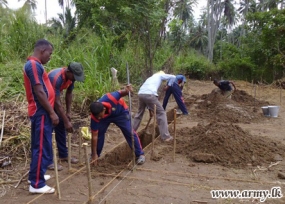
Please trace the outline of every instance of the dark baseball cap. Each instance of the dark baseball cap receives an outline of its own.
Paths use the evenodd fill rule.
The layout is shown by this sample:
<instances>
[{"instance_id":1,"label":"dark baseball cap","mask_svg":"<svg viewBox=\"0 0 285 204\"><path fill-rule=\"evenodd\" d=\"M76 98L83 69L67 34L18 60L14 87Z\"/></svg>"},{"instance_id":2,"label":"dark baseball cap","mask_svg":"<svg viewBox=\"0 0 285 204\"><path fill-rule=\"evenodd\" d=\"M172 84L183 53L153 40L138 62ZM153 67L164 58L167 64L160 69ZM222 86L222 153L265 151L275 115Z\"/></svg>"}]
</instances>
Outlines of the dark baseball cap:
<instances>
[{"instance_id":1,"label":"dark baseball cap","mask_svg":"<svg viewBox=\"0 0 285 204\"><path fill-rule=\"evenodd\" d=\"M83 82L85 78L84 76L83 67L81 63L75 62L71 62L68 66L68 68L73 74L76 81Z\"/></svg>"}]
</instances>

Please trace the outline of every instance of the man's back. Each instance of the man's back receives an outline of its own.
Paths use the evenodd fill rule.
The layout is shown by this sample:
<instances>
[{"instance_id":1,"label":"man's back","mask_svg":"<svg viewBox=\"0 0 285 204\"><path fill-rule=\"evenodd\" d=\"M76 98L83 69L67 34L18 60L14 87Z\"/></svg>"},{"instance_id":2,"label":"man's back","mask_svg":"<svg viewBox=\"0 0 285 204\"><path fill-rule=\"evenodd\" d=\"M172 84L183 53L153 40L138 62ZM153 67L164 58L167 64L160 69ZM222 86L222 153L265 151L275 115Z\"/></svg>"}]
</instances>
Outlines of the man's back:
<instances>
[{"instance_id":1,"label":"man's back","mask_svg":"<svg viewBox=\"0 0 285 204\"><path fill-rule=\"evenodd\" d=\"M167 80L174 78L175 78L175 75L165 74L161 73L157 73L155 74L154 74L146 80L140 88L138 94L152 94L158 96L157 91L160 86L162 82L162 81Z\"/></svg>"}]
</instances>

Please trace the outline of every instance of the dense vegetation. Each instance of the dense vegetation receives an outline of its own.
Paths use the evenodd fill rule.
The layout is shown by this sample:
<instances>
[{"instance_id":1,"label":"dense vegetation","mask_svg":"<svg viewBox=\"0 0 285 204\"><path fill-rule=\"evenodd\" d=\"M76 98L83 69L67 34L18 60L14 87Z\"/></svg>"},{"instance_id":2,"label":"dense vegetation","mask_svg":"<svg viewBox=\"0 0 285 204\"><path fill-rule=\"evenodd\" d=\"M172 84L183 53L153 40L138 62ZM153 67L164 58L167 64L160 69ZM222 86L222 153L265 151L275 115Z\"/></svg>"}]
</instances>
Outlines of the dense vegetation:
<instances>
[{"instance_id":1,"label":"dense vegetation","mask_svg":"<svg viewBox=\"0 0 285 204\"><path fill-rule=\"evenodd\" d=\"M232 0L209 0L207 7L197 22L193 17L193 10L196 9L197 0L181 0L177 1L165 0L147 0L143 1L129 0L114 1L108 0L79 0L67 1L59 0L59 4L63 9L63 13L58 15L58 18L49 19L46 24L38 24L31 11L36 9L36 0L27 0L22 8L15 11L6 7L7 0L0 0L0 93L1 99L7 99L15 95L24 93L23 85L22 68L27 56L31 54L35 41L41 38L46 38L54 44L54 52L51 60L46 66L47 70L67 65L71 61L77 61L82 63L85 69L86 79L85 83L77 83L77 101L94 100L104 93L116 89L112 86L110 68L115 67L118 71L118 76L121 83L127 82L126 67L127 62L130 69L130 81L137 87L149 76L155 71L163 69L168 73L182 73L196 79L223 78L271 82L276 79L283 77L285 46L285 23L285 10L283 10L283 1L272 0L262 1L249 0L240 1L238 5L234 5ZM71 13L71 8L76 8L75 15Z\"/></svg>"}]
</instances>

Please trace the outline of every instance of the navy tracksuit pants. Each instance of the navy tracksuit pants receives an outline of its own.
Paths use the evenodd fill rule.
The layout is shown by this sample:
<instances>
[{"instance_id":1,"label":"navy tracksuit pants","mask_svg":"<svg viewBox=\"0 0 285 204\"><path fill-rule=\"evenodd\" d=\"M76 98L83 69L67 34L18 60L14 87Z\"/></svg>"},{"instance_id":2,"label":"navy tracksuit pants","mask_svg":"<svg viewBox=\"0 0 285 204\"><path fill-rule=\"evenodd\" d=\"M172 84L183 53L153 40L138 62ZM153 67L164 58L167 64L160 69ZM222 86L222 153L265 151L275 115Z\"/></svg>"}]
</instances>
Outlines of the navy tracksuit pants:
<instances>
[{"instance_id":1,"label":"navy tracksuit pants","mask_svg":"<svg viewBox=\"0 0 285 204\"><path fill-rule=\"evenodd\" d=\"M135 131L133 131L132 130L133 134L131 134L131 127L129 116L129 115L124 113L119 115L105 118L100 120L100 122L98 132L97 151L98 158L99 157L102 151L104 144L105 134L111 122L112 123L113 123L119 127L123 134L127 142L131 149L132 149L132 139L131 135L134 137L134 143L135 153L136 157L140 157L139 156L144 154L144 153L141 146L139 137Z\"/></svg>"},{"instance_id":2,"label":"navy tracksuit pants","mask_svg":"<svg viewBox=\"0 0 285 204\"><path fill-rule=\"evenodd\" d=\"M182 91L180 87L177 83L173 83L173 85L167 88L163 102L163 107L165 110L170 96L172 93L174 97L178 106L182 112L184 114L188 114L187 108L186 108L182 94Z\"/></svg>"},{"instance_id":3,"label":"navy tracksuit pants","mask_svg":"<svg viewBox=\"0 0 285 204\"><path fill-rule=\"evenodd\" d=\"M31 159L29 175L29 181L31 181L31 186L35 188L41 188L45 186L45 182L44 175L46 172L48 164L49 165L52 149L52 132L53 128L51 118L47 115L36 116L30 117L31 123Z\"/></svg>"},{"instance_id":4,"label":"navy tracksuit pants","mask_svg":"<svg viewBox=\"0 0 285 204\"><path fill-rule=\"evenodd\" d=\"M59 124L55 127L54 128L55 136L57 145L58 153L59 158L67 158L68 156L68 150L66 144L66 132L63 120L61 119L63 118L59 118ZM49 164L52 164L53 162L53 152L51 152L51 156Z\"/></svg>"}]
</instances>

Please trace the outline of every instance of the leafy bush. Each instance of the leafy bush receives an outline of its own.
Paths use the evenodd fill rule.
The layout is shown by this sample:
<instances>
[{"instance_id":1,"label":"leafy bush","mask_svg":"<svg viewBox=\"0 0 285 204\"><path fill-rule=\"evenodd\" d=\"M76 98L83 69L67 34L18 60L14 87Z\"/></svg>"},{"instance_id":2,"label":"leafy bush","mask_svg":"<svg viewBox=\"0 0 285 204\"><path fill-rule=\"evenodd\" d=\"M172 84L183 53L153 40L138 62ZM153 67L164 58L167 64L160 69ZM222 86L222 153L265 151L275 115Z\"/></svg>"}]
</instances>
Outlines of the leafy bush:
<instances>
[{"instance_id":1,"label":"leafy bush","mask_svg":"<svg viewBox=\"0 0 285 204\"><path fill-rule=\"evenodd\" d=\"M229 58L229 59L222 61L219 62L217 66L225 76L221 76L225 78L230 78L244 80L249 80L254 79L256 73L255 72L256 68L254 64L250 61L250 58Z\"/></svg>"},{"instance_id":2,"label":"leafy bush","mask_svg":"<svg viewBox=\"0 0 285 204\"><path fill-rule=\"evenodd\" d=\"M177 56L174 64L175 68L175 74L177 73L181 73L186 75L190 78L199 79L204 79L208 78L211 74L212 73L216 71L215 68L205 57L194 52L189 52L188 54L182 55Z\"/></svg>"}]
</instances>

